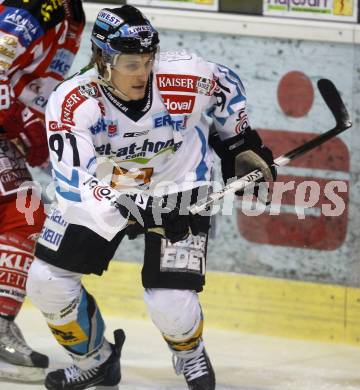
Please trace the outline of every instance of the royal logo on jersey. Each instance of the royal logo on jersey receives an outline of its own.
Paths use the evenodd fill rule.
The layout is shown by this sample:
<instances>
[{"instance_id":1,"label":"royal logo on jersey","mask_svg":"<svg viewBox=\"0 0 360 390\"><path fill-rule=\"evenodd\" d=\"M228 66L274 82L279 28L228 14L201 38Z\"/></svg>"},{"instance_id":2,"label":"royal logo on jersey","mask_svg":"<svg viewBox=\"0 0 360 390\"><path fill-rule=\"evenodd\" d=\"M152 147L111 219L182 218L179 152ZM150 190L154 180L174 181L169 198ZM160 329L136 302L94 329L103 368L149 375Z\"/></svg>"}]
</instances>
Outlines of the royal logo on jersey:
<instances>
[{"instance_id":1,"label":"royal logo on jersey","mask_svg":"<svg viewBox=\"0 0 360 390\"><path fill-rule=\"evenodd\" d=\"M195 96L183 95L162 95L163 101L165 106L170 114L189 114L193 112L196 97Z\"/></svg>"},{"instance_id":2,"label":"royal logo on jersey","mask_svg":"<svg viewBox=\"0 0 360 390\"><path fill-rule=\"evenodd\" d=\"M206 78L202 78L198 76L189 75L169 74L157 74L157 84L160 91L165 91L188 92L197 93L210 96L216 87L217 85L215 81Z\"/></svg>"}]
</instances>

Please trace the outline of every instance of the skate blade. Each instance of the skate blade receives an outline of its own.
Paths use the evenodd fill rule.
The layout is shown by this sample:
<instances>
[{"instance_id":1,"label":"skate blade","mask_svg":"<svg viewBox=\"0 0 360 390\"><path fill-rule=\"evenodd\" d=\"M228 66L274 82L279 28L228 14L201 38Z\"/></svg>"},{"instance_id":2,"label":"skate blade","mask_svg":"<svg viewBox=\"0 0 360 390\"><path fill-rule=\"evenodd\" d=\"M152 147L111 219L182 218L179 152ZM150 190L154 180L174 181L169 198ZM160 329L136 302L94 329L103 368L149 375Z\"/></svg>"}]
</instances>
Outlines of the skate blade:
<instances>
[{"instance_id":1,"label":"skate blade","mask_svg":"<svg viewBox=\"0 0 360 390\"><path fill-rule=\"evenodd\" d=\"M21 382L30 382L32 383L43 382L45 378L45 370L42 368L31 367L14 365L0 360L0 381L4 381L4 380L8 381Z\"/></svg>"}]
</instances>

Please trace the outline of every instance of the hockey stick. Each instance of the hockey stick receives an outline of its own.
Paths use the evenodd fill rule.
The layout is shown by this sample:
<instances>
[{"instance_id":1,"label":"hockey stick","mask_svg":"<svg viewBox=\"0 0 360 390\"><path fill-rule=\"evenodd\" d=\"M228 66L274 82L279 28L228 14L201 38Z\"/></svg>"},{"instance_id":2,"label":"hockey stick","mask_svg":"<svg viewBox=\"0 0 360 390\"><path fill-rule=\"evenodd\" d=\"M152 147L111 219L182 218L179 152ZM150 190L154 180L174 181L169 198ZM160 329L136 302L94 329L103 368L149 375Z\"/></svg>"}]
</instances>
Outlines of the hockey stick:
<instances>
[{"instance_id":1,"label":"hockey stick","mask_svg":"<svg viewBox=\"0 0 360 390\"><path fill-rule=\"evenodd\" d=\"M342 100L338 91L333 83L327 79L320 79L317 84L320 93L335 119L336 123L334 128L318 136L298 147L280 156L274 160L274 166L285 166L291 161L301 156L311 150L324 143L352 126L348 112ZM197 214L208 209L213 203L221 199L226 195L243 189L263 177L261 171L257 169L225 186L222 190L213 193L208 196L206 200L201 201L189 207L189 211L193 214Z\"/></svg>"}]
</instances>

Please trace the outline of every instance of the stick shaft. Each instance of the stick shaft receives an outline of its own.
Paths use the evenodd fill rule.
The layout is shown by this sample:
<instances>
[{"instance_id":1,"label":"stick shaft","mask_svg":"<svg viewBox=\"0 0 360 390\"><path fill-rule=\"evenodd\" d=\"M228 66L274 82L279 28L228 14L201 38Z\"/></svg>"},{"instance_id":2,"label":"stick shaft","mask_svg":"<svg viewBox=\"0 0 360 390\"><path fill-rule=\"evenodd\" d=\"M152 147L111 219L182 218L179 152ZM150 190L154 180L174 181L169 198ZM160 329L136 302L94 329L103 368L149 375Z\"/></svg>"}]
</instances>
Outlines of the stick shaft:
<instances>
[{"instance_id":1,"label":"stick shaft","mask_svg":"<svg viewBox=\"0 0 360 390\"><path fill-rule=\"evenodd\" d=\"M219 191L209 195L207 200L204 202L190 206L189 211L193 214L197 214L205 210L215 202L221 199L226 195L243 189L252 183L264 177L260 170L255 170L236 180ZM343 127L336 127L318 136L298 147L280 156L274 160L274 166L285 166L291 161L301 156L309 151L326 142L347 129L352 126L350 121Z\"/></svg>"}]
</instances>

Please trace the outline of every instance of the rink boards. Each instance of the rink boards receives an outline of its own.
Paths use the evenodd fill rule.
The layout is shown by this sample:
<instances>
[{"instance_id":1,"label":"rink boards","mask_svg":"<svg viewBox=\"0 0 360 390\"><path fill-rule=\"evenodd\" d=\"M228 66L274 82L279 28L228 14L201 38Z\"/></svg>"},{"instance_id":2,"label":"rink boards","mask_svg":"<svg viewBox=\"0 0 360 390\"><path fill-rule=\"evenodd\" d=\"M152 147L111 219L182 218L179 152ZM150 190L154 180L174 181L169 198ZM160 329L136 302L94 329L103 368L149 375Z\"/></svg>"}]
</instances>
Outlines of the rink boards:
<instances>
[{"instance_id":1,"label":"rink boards","mask_svg":"<svg viewBox=\"0 0 360 390\"><path fill-rule=\"evenodd\" d=\"M253 276L231 273L208 272L206 286L200 297L204 309L206 325L222 329L236 330L267 335L341 343L360 344L360 289L335 285L319 284ZM84 276L84 283L89 292L94 295L100 307L104 314L136 319L148 318L145 305L142 300L143 290L141 283L141 265L136 263L112 262L108 271L102 277L94 276Z\"/></svg>"}]
</instances>

